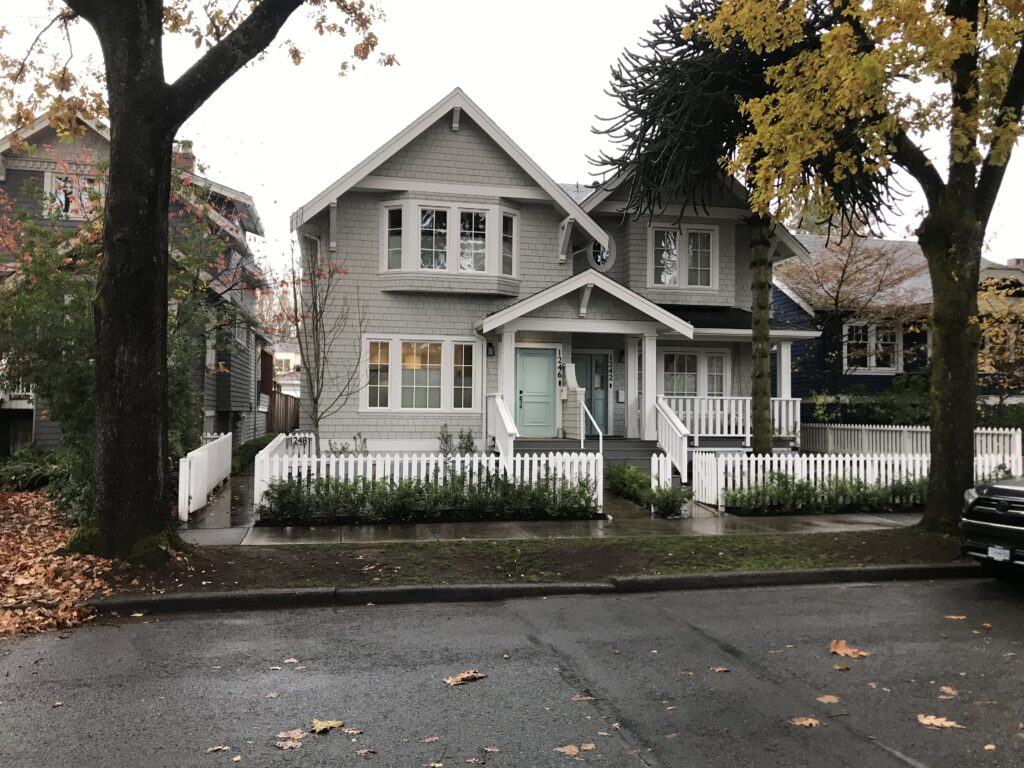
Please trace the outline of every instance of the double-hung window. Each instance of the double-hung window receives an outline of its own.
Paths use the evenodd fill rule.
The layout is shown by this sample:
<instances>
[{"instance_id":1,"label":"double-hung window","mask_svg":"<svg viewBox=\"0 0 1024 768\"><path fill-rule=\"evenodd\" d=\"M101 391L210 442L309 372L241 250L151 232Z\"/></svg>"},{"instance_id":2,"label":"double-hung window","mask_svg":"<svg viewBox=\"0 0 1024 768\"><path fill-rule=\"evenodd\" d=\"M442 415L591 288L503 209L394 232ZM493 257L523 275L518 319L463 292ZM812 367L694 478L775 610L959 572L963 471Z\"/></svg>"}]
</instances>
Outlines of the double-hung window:
<instances>
[{"instance_id":1,"label":"double-hung window","mask_svg":"<svg viewBox=\"0 0 1024 768\"><path fill-rule=\"evenodd\" d=\"M725 397L728 393L728 374L729 360L727 352L703 351L688 352L666 352L663 356L662 393L668 397Z\"/></svg>"},{"instance_id":2,"label":"double-hung window","mask_svg":"<svg viewBox=\"0 0 1024 768\"><path fill-rule=\"evenodd\" d=\"M386 236L387 262L387 269L392 270L402 269L403 249L402 245L403 235L402 223L403 215L403 209L399 207L386 208L387 222Z\"/></svg>"},{"instance_id":3,"label":"double-hung window","mask_svg":"<svg viewBox=\"0 0 1024 768\"><path fill-rule=\"evenodd\" d=\"M476 410L480 408L479 342L469 339L447 337L433 338L414 335L404 336L368 337L364 339L363 390L360 401L362 409L396 411L433 411L446 412Z\"/></svg>"},{"instance_id":4,"label":"double-hung window","mask_svg":"<svg viewBox=\"0 0 1024 768\"><path fill-rule=\"evenodd\" d=\"M516 217L506 213L502 213L501 265L501 274L509 276L514 275L515 246L516 228Z\"/></svg>"},{"instance_id":5,"label":"double-hung window","mask_svg":"<svg viewBox=\"0 0 1024 768\"><path fill-rule=\"evenodd\" d=\"M448 210L425 208L420 210L420 269L426 269L443 270L447 269L448 233Z\"/></svg>"},{"instance_id":6,"label":"double-hung window","mask_svg":"<svg viewBox=\"0 0 1024 768\"><path fill-rule=\"evenodd\" d=\"M472 211L460 211L459 267L461 271L482 272L486 271L486 259L487 255L486 240L486 232L487 216L486 212Z\"/></svg>"},{"instance_id":7,"label":"double-hung window","mask_svg":"<svg viewBox=\"0 0 1024 768\"><path fill-rule=\"evenodd\" d=\"M844 325L843 346L844 367L847 372L868 371L894 372L902 369L901 334L896 325L889 323L848 323Z\"/></svg>"},{"instance_id":8,"label":"double-hung window","mask_svg":"<svg viewBox=\"0 0 1024 768\"><path fill-rule=\"evenodd\" d=\"M650 237L648 278L649 288L712 289L717 287L718 241L718 228L714 226L697 226L685 225L680 228L658 227L652 228Z\"/></svg>"}]
</instances>

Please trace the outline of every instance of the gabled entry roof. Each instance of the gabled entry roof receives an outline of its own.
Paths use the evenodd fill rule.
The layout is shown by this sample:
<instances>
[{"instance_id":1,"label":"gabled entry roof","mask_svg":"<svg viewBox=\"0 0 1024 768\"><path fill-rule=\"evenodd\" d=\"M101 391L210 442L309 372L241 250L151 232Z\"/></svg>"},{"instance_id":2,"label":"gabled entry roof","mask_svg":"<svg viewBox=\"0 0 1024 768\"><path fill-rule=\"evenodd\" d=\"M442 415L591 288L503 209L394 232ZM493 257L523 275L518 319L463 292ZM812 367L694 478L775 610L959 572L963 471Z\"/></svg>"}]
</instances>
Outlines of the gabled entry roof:
<instances>
[{"instance_id":1,"label":"gabled entry roof","mask_svg":"<svg viewBox=\"0 0 1024 768\"><path fill-rule=\"evenodd\" d=\"M475 326L483 333L489 332L542 307L574 291L589 287L597 288L622 301L629 306L687 338L693 338L693 326L689 323L605 275L593 269L588 269L549 287L506 308L487 316Z\"/></svg>"},{"instance_id":2,"label":"gabled entry roof","mask_svg":"<svg viewBox=\"0 0 1024 768\"><path fill-rule=\"evenodd\" d=\"M424 113L405 129L352 169L293 213L291 219L291 230L296 230L347 191L454 109L462 110L507 154L513 159L568 217L572 217L577 225L604 247L608 248L608 235L560 185L556 183L474 102L459 88L455 88L452 92Z\"/></svg>"}]
</instances>

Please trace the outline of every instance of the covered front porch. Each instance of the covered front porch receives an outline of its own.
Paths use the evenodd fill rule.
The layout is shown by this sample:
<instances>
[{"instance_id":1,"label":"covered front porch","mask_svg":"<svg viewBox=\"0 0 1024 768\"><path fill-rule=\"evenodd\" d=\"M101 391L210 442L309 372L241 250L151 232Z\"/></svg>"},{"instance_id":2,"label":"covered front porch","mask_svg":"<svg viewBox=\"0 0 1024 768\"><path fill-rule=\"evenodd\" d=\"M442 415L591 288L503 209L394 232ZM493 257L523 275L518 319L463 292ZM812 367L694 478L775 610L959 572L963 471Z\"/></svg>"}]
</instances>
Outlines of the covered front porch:
<instances>
[{"instance_id":1,"label":"covered front porch","mask_svg":"<svg viewBox=\"0 0 1024 768\"><path fill-rule=\"evenodd\" d=\"M659 306L600 274L588 271L484 319L478 327L488 340L488 350L498 361L487 381L487 432L493 449L514 450L514 440L573 440L583 449L601 450L604 436L650 442L683 461L688 447L746 447L750 442L752 425L750 387L751 355L749 313L745 313L747 328L712 327L711 323L740 322L744 320L730 307L730 315L705 313L703 328L687 319L681 308ZM774 330L776 358L776 394L772 402L776 439L792 446L800 437L800 401L790 396L790 350L793 339L783 328Z\"/></svg>"}]
</instances>

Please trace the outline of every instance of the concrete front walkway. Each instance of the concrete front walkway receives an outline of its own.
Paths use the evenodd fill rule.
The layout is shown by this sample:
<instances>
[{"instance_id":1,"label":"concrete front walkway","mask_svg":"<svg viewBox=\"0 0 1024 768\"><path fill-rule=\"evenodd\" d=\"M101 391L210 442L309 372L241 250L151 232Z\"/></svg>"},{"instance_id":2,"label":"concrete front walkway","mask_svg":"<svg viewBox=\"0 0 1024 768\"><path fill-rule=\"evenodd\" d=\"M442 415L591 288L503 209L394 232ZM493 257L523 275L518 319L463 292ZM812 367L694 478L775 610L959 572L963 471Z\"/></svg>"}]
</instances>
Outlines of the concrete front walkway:
<instances>
[{"instance_id":1,"label":"concrete front walkway","mask_svg":"<svg viewBox=\"0 0 1024 768\"><path fill-rule=\"evenodd\" d=\"M598 538L656 536L707 536L737 534L785 534L850 532L898 528L913 525L921 518L917 513L896 513L887 515L786 516L759 518L744 518L729 516L702 519L654 520L491 522L305 527L236 527L180 530L183 539L196 545L253 545L421 542L472 540L510 540L568 538Z\"/></svg>"}]
</instances>

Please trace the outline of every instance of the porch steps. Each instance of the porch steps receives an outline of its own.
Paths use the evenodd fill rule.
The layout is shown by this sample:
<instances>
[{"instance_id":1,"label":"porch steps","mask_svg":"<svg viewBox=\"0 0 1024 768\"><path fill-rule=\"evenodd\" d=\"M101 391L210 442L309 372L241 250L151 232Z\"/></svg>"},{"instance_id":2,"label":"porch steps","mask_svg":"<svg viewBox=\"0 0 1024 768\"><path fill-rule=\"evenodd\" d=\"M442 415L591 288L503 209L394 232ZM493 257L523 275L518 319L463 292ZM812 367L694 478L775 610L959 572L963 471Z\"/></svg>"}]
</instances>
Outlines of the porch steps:
<instances>
[{"instance_id":1,"label":"porch steps","mask_svg":"<svg viewBox=\"0 0 1024 768\"><path fill-rule=\"evenodd\" d=\"M603 440L603 451L605 462L609 464L632 465L650 472L650 455L663 453L655 441L610 437ZM595 439L587 439L582 449L579 440L563 438L521 438L514 441L514 450L515 454L561 452L597 452L599 442Z\"/></svg>"}]
</instances>

